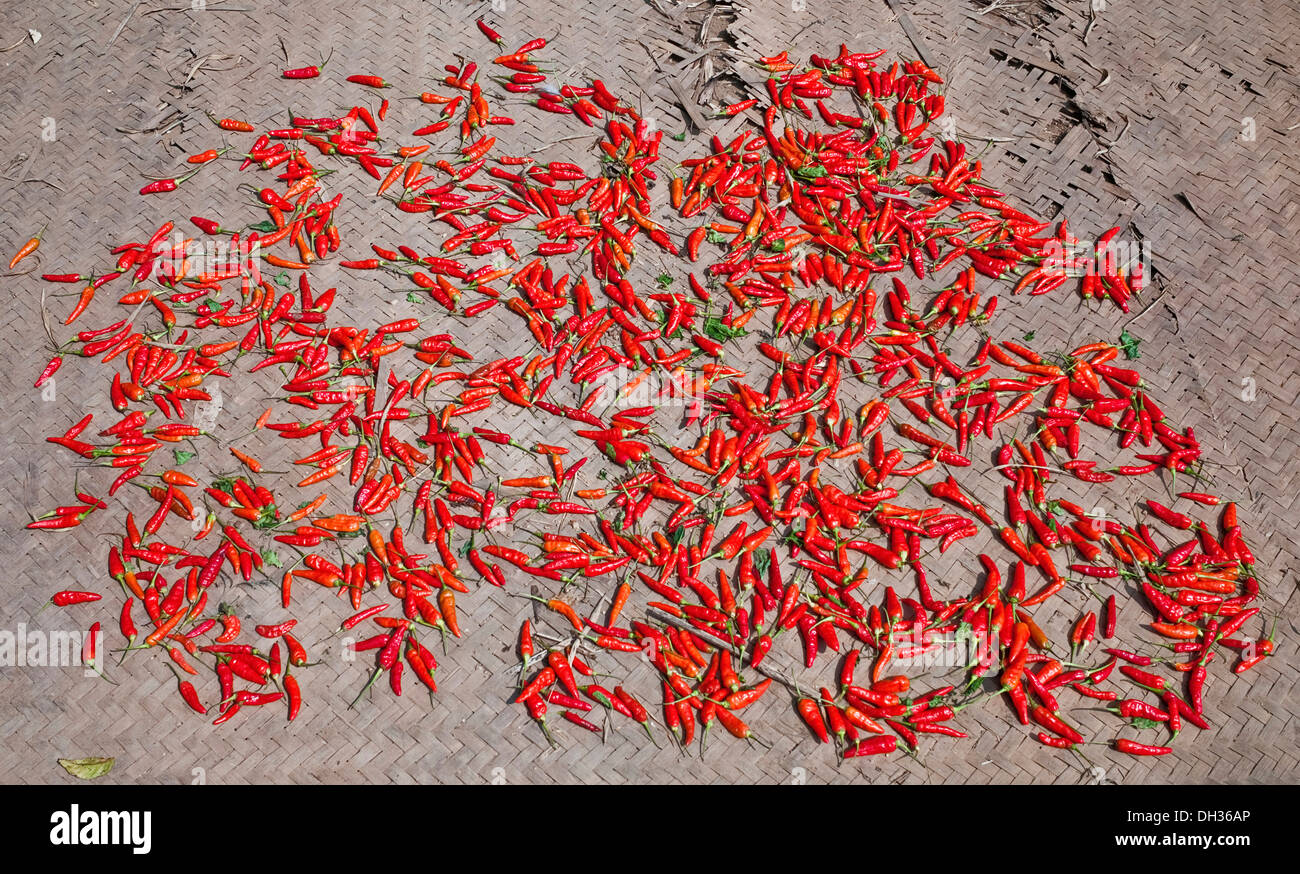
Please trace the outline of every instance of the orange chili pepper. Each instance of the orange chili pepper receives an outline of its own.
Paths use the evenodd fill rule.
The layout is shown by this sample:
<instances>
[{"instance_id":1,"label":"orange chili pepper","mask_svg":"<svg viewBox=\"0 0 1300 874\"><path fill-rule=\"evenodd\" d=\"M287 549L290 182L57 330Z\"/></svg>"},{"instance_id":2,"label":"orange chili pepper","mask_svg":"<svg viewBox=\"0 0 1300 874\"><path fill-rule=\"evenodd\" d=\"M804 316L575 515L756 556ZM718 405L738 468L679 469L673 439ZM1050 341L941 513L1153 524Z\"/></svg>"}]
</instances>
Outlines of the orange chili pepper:
<instances>
[{"instance_id":1,"label":"orange chili pepper","mask_svg":"<svg viewBox=\"0 0 1300 874\"><path fill-rule=\"evenodd\" d=\"M11 270L22 260L36 251L40 244L44 231L43 227L38 234L23 245L12 258L7 267Z\"/></svg>"},{"instance_id":2,"label":"orange chili pepper","mask_svg":"<svg viewBox=\"0 0 1300 874\"><path fill-rule=\"evenodd\" d=\"M245 465L254 473L260 473L262 470L262 465L255 459L235 448L231 446L230 453Z\"/></svg>"}]
</instances>

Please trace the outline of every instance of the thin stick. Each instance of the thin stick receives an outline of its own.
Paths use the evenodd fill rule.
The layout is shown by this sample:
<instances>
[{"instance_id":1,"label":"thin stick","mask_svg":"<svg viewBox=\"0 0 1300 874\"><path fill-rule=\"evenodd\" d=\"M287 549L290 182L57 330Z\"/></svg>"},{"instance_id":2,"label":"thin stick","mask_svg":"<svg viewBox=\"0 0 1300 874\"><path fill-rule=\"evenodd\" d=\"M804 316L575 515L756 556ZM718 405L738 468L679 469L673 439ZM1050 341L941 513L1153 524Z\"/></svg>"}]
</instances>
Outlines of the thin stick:
<instances>
[{"instance_id":1,"label":"thin stick","mask_svg":"<svg viewBox=\"0 0 1300 874\"><path fill-rule=\"evenodd\" d=\"M1143 310L1128 321L1124 326L1125 329L1132 325L1148 312L1169 293L1167 288Z\"/></svg>"},{"instance_id":2,"label":"thin stick","mask_svg":"<svg viewBox=\"0 0 1300 874\"><path fill-rule=\"evenodd\" d=\"M141 4L142 0L136 0L108 42L105 47L105 53L111 47L133 16L136 10Z\"/></svg>"},{"instance_id":3,"label":"thin stick","mask_svg":"<svg viewBox=\"0 0 1300 874\"><path fill-rule=\"evenodd\" d=\"M254 7L239 7L225 6L214 3L210 5L204 5L201 11L208 12L244 12L255 11ZM161 7L157 9L149 10L143 14L147 15L170 11L194 11L194 6L181 6L177 7Z\"/></svg>"},{"instance_id":4,"label":"thin stick","mask_svg":"<svg viewBox=\"0 0 1300 874\"><path fill-rule=\"evenodd\" d=\"M45 306L46 292L43 286L42 290L40 307L42 323L47 336L52 346L53 351L57 354L59 347L53 335L49 324L47 311Z\"/></svg>"},{"instance_id":5,"label":"thin stick","mask_svg":"<svg viewBox=\"0 0 1300 874\"><path fill-rule=\"evenodd\" d=\"M528 154L534 154L551 148L559 143L588 138L589 135L583 134L557 139L529 152Z\"/></svg>"},{"instance_id":6,"label":"thin stick","mask_svg":"<svg viewBox=\"0 0 1300 874\"><path fill-rule=\"evenodd\" d=\"M963 130L960 133L970 139L976 139L991 143L1008 143L1018 141L1013 137L995 137L976 134Z\"/></svg>"}]
</instances>

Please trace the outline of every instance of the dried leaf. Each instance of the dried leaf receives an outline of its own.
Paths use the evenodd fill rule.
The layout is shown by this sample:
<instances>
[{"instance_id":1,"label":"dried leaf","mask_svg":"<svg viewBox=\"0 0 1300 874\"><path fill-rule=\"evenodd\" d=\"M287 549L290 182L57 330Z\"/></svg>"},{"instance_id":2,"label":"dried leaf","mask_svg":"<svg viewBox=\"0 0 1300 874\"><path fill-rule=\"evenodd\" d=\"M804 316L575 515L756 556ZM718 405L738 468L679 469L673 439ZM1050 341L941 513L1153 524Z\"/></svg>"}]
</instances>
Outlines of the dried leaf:
<instances>
[{"instance_id":1,"label":"dried leaf","mask_svg":"<svg viewBox=\"0 0 1300 874\"><path fill-rule=\"evenodd\" d=\"M115 757L89 757L78 759L57 759L58 763L72 776L85 780L93 780L110 772L115 762Z\"/></svg>"}]
</instances>

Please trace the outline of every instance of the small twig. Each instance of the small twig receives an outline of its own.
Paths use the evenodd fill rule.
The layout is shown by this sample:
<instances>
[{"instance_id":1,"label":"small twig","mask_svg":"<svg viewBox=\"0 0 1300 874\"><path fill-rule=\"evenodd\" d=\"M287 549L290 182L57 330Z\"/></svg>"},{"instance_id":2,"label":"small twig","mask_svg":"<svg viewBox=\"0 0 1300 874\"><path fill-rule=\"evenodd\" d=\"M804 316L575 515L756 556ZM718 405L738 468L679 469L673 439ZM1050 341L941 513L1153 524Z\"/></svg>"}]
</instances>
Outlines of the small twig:
<instances>
[{"instance_id":1,"label":"small twig","mask_svg":"<svg viewBox=\"0 0 1300 874\"><path fill-rule=\"evenodd\" d=\"M48 185L61 192L66 192L66 189L56 184L45 179L34 178L19 180L16 184L35 183L39 183ZM1 178L10 178L8 177L0 177Z\"/></svg>"},{"instance_id":2,"label":"small twig","mask_svg":"<svg viewBox=\"0 0 1300 874\"><path fill-rule=\"evenodd\" d=\"M960 133L965 137L972 139L976 139L991 143L1006 143L1015 142L1017 138L1011 137L993 137L984 135L974 134L961 129Z\"/></svg>"},{"instance_id":3,"label":"small twig","mask_svg":"<svg viewBox=\"0 0 1300 874\"><path fill-rule=\"evenodd\" d=\"M48 321L48 314L45 306L46 292L44 288L42 288L40 309L42 322L45 331L54 351L57 353L59 347L54 337Z\"/></svg>"},{"instance_id":4,"label":"small twig","mask_svg":"<svg viewBox=\"0 0 1300 874\"><path fill-rule=\"evenodd\" d=\"M1004 9L1016 7L1023 4L1009 0L996 0L978 11L980 16L984 15L994 11L1000 11Z\"/></svg>"},{"instance_id":5,"label":"small twig","mask_svg":"<svg viewBox=\"0 0 1300 874\"><path fill-rule=\"evenodd\" d=\"M164 136L174 128L183 123L184 119L183 117L177 119L157 134L160 138Z\"/></svg>"},{"instance_id":6,"label":"small twig","mask_svg":"<svg viewBox=\"0 0 1300 874\"><path fill-rule=\"evenodd\" d=\"M111 47L129 22L136 10L141 4L142 0L136 0L108 42L105 47L105 53Z\"/></svg>"},{"instance_id":7,"label":"small twig","mask_svg":"<svg viewBox=\"0 0 1300 874\"><path fill-rule=\"evenodd\" d=\"M215 59L219 60L224 59L231 59L233 56L217 53L211 53L198 59L190 70L180 88L185 89L201 67L208 61Z\"/></svg>"},{"instance_id":8,"label":"small twig","mask_svg":"<svg viewBox=\"0 0 1300 874\"><path fill-rule=\"evenodd\" d=\"M255 11L253 7L241 7L223 6L216 3L203 6L201 11L208 12L242 12ZM142 14L147 15L170 11L197 11L194 6L173 7L161 7L157 9L149 10Z\"/></svg>"},{"instance_id":9,"label":"small twig","mask_svg":"<svg viewBox=\"0 0 1300 874\"><path fill-rule=\"evenodd\" d=\"M1090 2L1088 12L1089 20L1082 37L1082 43L1086 45L1090 33L1097 21L1096 11Z\"/></svg>"},{"instance_id":10,"label":"small twig","mask_svg":"<svg viewBox=\"0 0 1300 874\"><path fill-rule=\"evenodd\" d=\"M530 155L539 152L544 151L560 143L576 140L589 138L587 134L576 135L557 139L529 152Z\"/></svg>"},{"instance_id":11,"label":"small twig","mask_svg":"<svg viewBox=\"0 0 1300 874\"><path fill-rule=\"evenodd\" d=\"M1124 326L1124 330L1135 323L1148 312L1168 294L1168 289L1166 288L1145 308L1139 313L1129 320Z\"/></svg>"},{"instance_id":12,"label":"small twig","mask_svg":"<svg viewBox=\"0 0 1300 874\"><path fill-rule=\"evenodd\" d=\"M1126 132L1130 125L1130 121L1125 115L1124 120L1124 125L1114 139L1109 141L1098 139L1106 148L1106 151L1118 144Z\"/></svg>"},{"instance_id":13,"label":"small twig","mask_svg":"<svg viewBox=\"0 0 1300 874\"><path fill-rule=\"evenodd\" d=\"M28 167L34 159L36 155L20 155L19 158L23 159L20 168L21 172L15 175L5 174L0 177L15 184L24 184L30 182L36 182L48 185L62 192L67 191L60 186L43 178L27 178ZM11 162L9 167L13 167L15 163Z\"/></svg>"},{"instance_id":14,"label":"small twig","mask_svg":"<svg viewBox=\"0 0 1300 874\"><path fill-rule=\"evenodd\" d=\"M18 168L21 172L17 173L16 177L12 175L6 175L4 178L20 182L26 180L27 170L29 166L34 159L34 154L30 155L23 153L18 154L5 169L8 170L17 164Z\"/></svg>"},{"instance_id":15,"label":"small twig","mask_svg":"<svg viewBox=\"0 0 1300 874\"><path fill-rule=\"evenodd\" d=\"M886 0L887 4L896 17L898 23L911 43L921 61L928 67L933 69L937 66L927 50L923 39L920 33L912 23L907 13L901 6L898 0Z\"/></svg>"}]
</instances>

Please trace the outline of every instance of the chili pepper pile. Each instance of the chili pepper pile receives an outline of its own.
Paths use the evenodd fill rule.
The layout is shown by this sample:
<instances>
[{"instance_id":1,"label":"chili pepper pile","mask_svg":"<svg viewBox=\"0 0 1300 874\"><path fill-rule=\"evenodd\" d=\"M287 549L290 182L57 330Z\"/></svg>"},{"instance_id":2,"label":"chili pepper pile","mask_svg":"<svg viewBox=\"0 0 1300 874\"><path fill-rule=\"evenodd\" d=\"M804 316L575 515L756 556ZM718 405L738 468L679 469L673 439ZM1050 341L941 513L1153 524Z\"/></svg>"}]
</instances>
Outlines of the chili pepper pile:
<instances>
[{"instance_id":1,"label":"chili pepper pile","mask_svg":"<svg viewBox=\"0 0 1300 874\"><path fill-rule=\"evenodd\" d=\"M575 727L604 734L622 718L688 747L717 721L734 738L754 737L740 713L779 685L813 735L849 758L920 748L923 733L966 738L954 725L963 707L1001 702L1047 746L1070 749L1096 741L1139 756L1172 750L1127 736L1137 729L1211 726L1204 688L1215 659L1236 654L1239 674L1273 652L1260 627L1254 560L1230 502L1210 521L1194 511L1221 503L1204 491L1146 502L1150 521L1099 520L1064 495L1066 483L1103 484L1125 477L1203 478L1200 443L1161 409L1112 344L1094 342L1055 356L990 336L998 282L1035 295L1058 289L1084 260L1052 255L1075 238L1009 205L960 143L929 134L944 108L941 77L918 61L883 65L880 52L760 59L768 94L723 108L718 116L747 115L754 128L668 168L658 155L663 136L600 81L554 84L544 70L545 39L484 63L451 64L435 89L417 94L421 123L394 146L385 131L393 83L369 72L345 77L368 96L339 114L291 118L278 130L215 117L218 128L252 142L192 155L190 174L146 184L141 194L167 194L191 175L233 165L259 223L194 216L188 222L230 257L216 266L191 263L196 240L169 241L170 220L145 241L116 245L112 267L43 278L84 286L64 325L81 321L111 282L126 316L67 340L36 382L43 385L69 353L106 365L116 421L92 429L90 414L50 441L113 475L106 494L132 499L108 571L122 589L119 655L166 649L184 704L221 725L248 708L281 702L292 721L302 705L298 676L312 661L291 610L311 613L321 588L349 598L355 613L330 632L375 632L350 646L375 658L353 706L382 678L400 696L405 668L436 694L434 636L472 639L456 608L480 581L540 603L519 631L517 703L554 744L549 706ZM430 221L412 240L344 243L336 223L344 196L325 197L323 179L356 167L378 181L375 197ZM281 395L245 435L225 445L186 419L212 382L276 368ZM497 106L522 104L591 130L601 169L505 152L492 131L515 122ZM263 576L277 543L297 556L280 574L283 613L249 626L229 607L208 602L212 586ZM357 300L395 282L433 312L369 327L330 323L336 294ZM462 323L501 306L529 328L519 345L485 361L455 333ZM598 450L574 461L565 446L520 441L488 423L508 404ZM908 666L957 640L972 648L956 684L916 689ZM965 539L1006 548L963 579L931 579L925 564ZM1081 280L1081 295L1127 307L1143 275L1111 263ZM1098 601L1072 625L1067 653L1034 619L1061 592ZM667 383L659 398L684 407L697 441L680 445L657 405L618 405L638 385ZM1105 701L1132 726L1122 737L1084 738L1066 709ZM203 484L162 457L180 444L238 465L238 472ZM32 529L71 529L110 505L82 490L77 501L31 523ZM302 477L267 471L257 457L272 439L302 441ZM649 691L593 682L628 666L641 657L656 667L660 686ZM766 659L778 647L835 673L825 682L784 676ZM652 255L688 273L682 292L665 273L651 292L633 282ZM1005 478L1005 507L985 508L970 490L974 473ZM313 288L312 267L338 257L346 288ZM1086 450L1109 436L1133 459L1110 467ZM981 335L970 361L947 351L958 331ZM102 594L57 592L52 603L72 610ZM574 605L596 583L608 592L586 617ZM282 72L321 88L323 64ZM1099 259L1119 231L1113 228L1093 248ZM481 21L482 34L502 48L507 41ZM1105 656L1083 661L1099 637ZM296 272L296 293L275 286Z\"/></svg>"}]
</instances>

